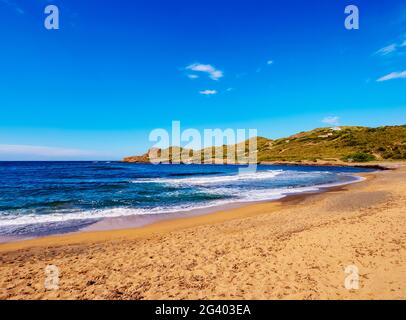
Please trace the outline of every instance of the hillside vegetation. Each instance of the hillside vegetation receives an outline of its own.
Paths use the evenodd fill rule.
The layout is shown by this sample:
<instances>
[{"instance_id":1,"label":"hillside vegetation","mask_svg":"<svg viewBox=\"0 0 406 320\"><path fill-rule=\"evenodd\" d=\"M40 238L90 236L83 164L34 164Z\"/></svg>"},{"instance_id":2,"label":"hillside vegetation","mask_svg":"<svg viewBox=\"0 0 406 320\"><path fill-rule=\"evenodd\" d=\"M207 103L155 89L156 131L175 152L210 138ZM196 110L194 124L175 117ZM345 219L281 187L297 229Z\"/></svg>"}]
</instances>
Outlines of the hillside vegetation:
<instances>
[{"instance_id":1,"label":"hillside vegetation","mask_svg":"<svg viewBox=\"0 0 406 320\"><path fill-rule=\"evenodd\" d=\"M406 125L401 126L386 126L374 128L353 126L345 126L337 128L318 128L307 132L303 132L284 138L273 140L262 137L257 138L257 162L278 161L314 161L318 160L335 161L339 160L347 162L361 162L391 160L406 160ZM198 151L187 150L180 148L173 148L179 152L183 152L190 155L189 162L194 162L198 159L203 160L215 157L208 155L207 149ZM224 157L221 161L231 163L230 159L226 160L226 156L228 148L235 148L248 155L248 140L242 143L246 145L239 149L234 146L224 146L215 148L211 148L213 156L218 148L223 148ZM148 157L148 153L142 156L125 158L124 161L129 162L144 162ZM169 150L158 150L160 156L163 152L167 152L170 163L174 159L180 158L176 154L172 155L172 148Z\"/></svg>"}]
</instances>

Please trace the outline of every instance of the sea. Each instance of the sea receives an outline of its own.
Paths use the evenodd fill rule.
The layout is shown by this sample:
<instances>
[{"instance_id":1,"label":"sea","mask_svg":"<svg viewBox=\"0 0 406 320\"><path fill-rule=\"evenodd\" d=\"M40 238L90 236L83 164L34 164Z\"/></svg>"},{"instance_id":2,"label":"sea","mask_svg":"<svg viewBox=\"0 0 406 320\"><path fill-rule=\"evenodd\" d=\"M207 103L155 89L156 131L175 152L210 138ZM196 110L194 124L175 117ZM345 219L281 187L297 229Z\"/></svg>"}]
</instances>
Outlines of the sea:
<instances>
[{"instance_id":1,"label":"sea","mask_svg":"<svg viewBox=\"0 0 406 320\"><path fill-rule=\"evenodd\" d=\"M266 201L280 199L289 195L307 192L317 192L326 187L357 182L361 179L353 174L371 171L371 169L346 167L258 165L255 171L246 170L246 167L234 165L134 164L110 161L89 161L87 162L0 162L0 238L29 238L47 235L79 231L103 219L116 217L153 216L182 212L189 213L199 209L212 209L231 204Z\"/></svg>"}]
</instances>

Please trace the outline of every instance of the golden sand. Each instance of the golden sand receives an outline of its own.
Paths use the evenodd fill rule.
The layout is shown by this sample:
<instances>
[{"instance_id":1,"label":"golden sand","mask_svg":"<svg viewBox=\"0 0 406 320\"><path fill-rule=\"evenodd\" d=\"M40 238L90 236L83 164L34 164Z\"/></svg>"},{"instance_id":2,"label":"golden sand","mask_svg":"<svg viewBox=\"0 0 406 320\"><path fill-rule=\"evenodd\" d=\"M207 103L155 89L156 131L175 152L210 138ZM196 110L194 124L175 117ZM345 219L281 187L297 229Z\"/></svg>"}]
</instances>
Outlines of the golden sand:
<instances>
[{"instance_id":1,"label":"golden sand","mask_svg":"<svg viewBox=\"0 0 406 320\"><path fill-rule=\"evenodd\" d=\"M284 201L256 204L207 215L161 222L137 229L92 232L50 237L0 245L0 299L235 299L406 299L406 168L367 174L367 181L331 190L321 194L294 197ZM56 265L60 272L59 290L47 290L44 286L46 265ZM347 275L344 271L349 264L359 269L359 289L347 290L344 285Z\"/></svg>"}]
</instances>

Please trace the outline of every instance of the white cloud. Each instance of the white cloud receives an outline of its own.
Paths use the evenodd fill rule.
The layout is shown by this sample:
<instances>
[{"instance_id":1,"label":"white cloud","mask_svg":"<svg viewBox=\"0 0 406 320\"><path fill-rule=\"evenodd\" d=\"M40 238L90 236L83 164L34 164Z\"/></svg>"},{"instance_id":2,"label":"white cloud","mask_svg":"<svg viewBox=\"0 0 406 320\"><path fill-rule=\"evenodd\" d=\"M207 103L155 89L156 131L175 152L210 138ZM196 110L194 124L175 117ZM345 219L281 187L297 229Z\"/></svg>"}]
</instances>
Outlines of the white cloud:
<instances>
[{"instance_id":1,"label":"white cloud","mask_svg":"<svg viewBox=\"0 0 406 320\"><path fill-rule=\"evenodd\" d=\"M397 51L401 48L405 47L406 45L406 40L402 40L401 42L397 43L393 43L387 46L382 48L375 52L375 55L385 56L396 52Z\"/></svg>"},{"instance_id":2,"label":"white cloud","mask_svg":"<svg viewBox=\"0 0 406 320\"><path fill-rule=\"evenodd\" d=\"M323 118L321 121L324 123L331 125L338 125L339 119L341 119L337 116L330 116Z\"/></svg>"},{"instance_id":3,"label":"white cloud","mask_svg":"<svg viewBox=\"0 0 406 320\"><path fill-rule=\"evenodd\" d=\"M209 74L209 77L214 80L218 80L223 77L223 73L222 71L217 69L211 65L209 64L202 64L196 63L186 67L187 70L191 70L197 72L203 72Z\"/></svg>"},{"instance_id":4,"label":"white cloud","mask_svg":"<svg viewBox=\"0 0 406 320\"><path fill-rule=\"evenodd\" d=\"M213 95L217 94L217 91L215 90L205 90L198 92L203 95Z\"/></svg>"},{"instance_id":5,"label":"white cloud","mask_svg":"<svg viewBox=\"0 0 406 320\"><path fill-rule=\"evenodd\" d=\"M194 74L188 74L187 77L191 79L195 79L199 78L199 76Z\"/></svg>"},{"instance_id":6,"label":"white cloud","mask_svg":"<svg viewBox=\"0 0 406 320\"><path fill-rule=\"evenodd\" d=\"M269 65L271 65L275 62L272 60L268 60L267 63Z\"/></svg>"},{"instance_id":7,"label":"white cloud","mask_svg":"<svg viewBox=\"0 0 406 320\"><path fill-rule=\"evenodd\" d=\"M397 44L395 43L390 45L389 45L378 50L375 54L384 56L389 54L397 50Z\"/></svg>"},{"instance_id":8,"label":"white cloud","mask_svg":"<svg viewBox=\"0 0 406 320\"><path fill-rule=\"evenodd\" d=\"M402 72L393 72L382 77L376 80L378 82L388 81L389 80L402 78L406 78L406 70Z\"/></svg>"},{"instance_id":9,"label":"white cloud","mask_svg":"<svg viewBox=\"0 0 406 320\"><path fill-rule=\"evenodd\" d=\"M26 155L33 156L56 157L64 157L87 156L91 156L96 154L93 152L83 150L73 149L57 148L41 146L22 145L18 145L0 144L0 155Z\"/></svg>"}]
</instances>

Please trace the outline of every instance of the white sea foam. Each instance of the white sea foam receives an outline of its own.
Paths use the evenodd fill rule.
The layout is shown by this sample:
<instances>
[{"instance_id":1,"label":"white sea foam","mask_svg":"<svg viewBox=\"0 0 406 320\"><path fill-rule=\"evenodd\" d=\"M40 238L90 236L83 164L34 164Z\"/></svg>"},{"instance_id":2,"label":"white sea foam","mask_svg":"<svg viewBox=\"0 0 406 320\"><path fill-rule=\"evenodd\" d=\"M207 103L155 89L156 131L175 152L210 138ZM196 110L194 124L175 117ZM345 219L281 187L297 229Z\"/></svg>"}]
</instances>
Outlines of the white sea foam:
<instances>
[{"instance_id":1,"label":"white sea foam","mask_svg":"<svg viewBox=\"0 0 406 320\"><path fill-rule=\"evenodd\" d=\"M249 173L230 175L219 176L203 177L181 178L176 178L170 179L166 178L146 179L133 180L132 183L160 183L176 185L201 185L210 184L225 183L239 181L264 180L273 178L285 172L286 171L280 170L270 170L266 171L260 171Z\"/></svg>"},{"instance_id":2,"label":"white sea foam","mask_svg":"<svg viewBox=\"0 0 406 320\"><path fill-rule=\"evenodd\" d=\"M0 227L4 227L61 222L118 217L137 215L173 213L183 212L220 206L232 203L256 202L274 200L280 199L290 194L297 194L307 192L316 192L323 188L353 183L358 182L365 179L357 176L353 181L348 181L341 183L334 183L324 184L306 187L270 189L263 189L243 190L239 188L214 188L205 190L205 192L222 195L234 196L234 198L209 201L199 204L183 205L175 207L158 207L149 209L133 208L122 208L100 209L78 211L72 212L60 211L45 215L26 214L18 215L10 215L0 216Z\"/></svg>"},{"instance_id":3,"label":"white sea foam","mask_svg":"<svg viewBox=\"0 0 406 320\"><path fill-rule=\"evenodd\" d=\"M56 212L51 214L43 215L28 214L20 215L11 215L0 217L0 227L7 226L12 226L32 224L37 224L55 222L96 219L118 217L137 215L171 213L188 211L198 209L203 209L215 205L220 205L228 202L220 200L216 204L196 206L181 206L174 208L166 207L162 207L150 209L123 208L100 209L77 211L68 213Z\"/></svg>"}]
</instances>

